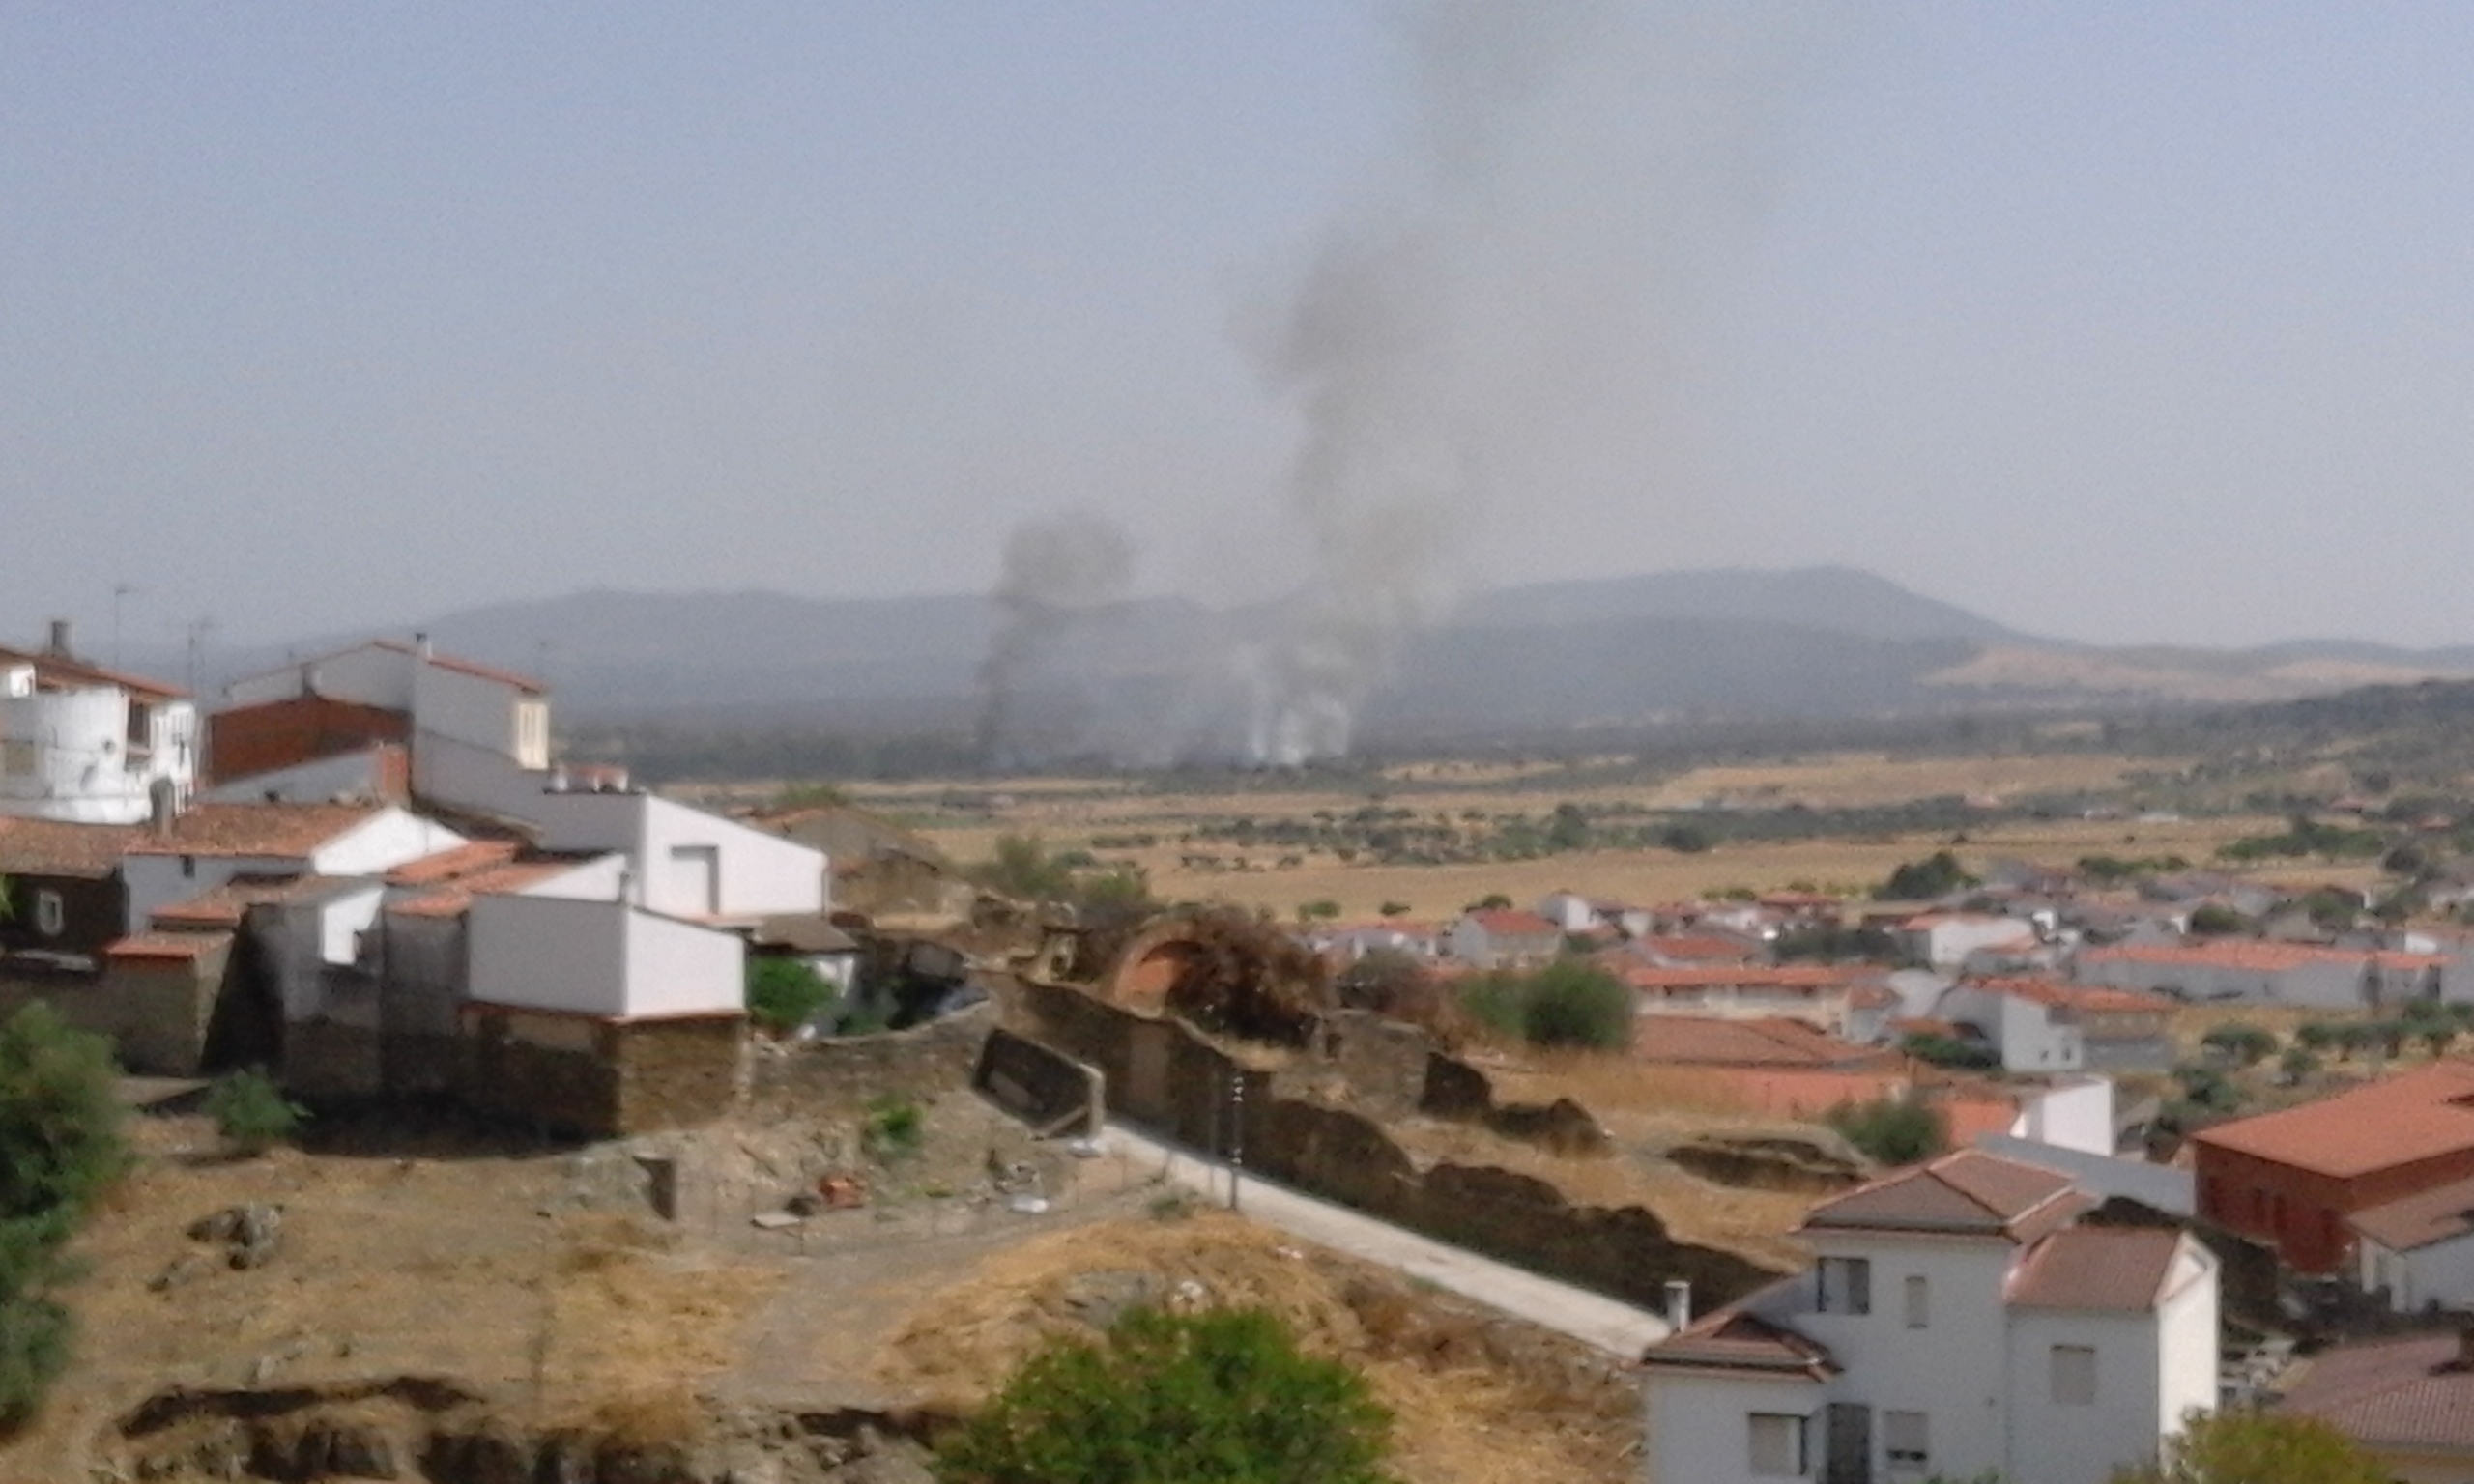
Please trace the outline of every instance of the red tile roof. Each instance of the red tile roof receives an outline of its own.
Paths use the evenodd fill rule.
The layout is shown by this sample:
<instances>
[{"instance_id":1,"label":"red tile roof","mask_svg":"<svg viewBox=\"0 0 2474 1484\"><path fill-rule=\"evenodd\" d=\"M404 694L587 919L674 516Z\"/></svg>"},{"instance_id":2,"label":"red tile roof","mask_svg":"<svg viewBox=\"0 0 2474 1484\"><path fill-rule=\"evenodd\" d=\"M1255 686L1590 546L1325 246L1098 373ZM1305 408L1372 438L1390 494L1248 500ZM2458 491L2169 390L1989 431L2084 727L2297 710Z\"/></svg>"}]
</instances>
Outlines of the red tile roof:
<instances>
[{"instance_id":1,"label":"red tile roof","mask_svg":"<svg viewBox=\"0 0 2474 1484\"><path fill-rule=\"evenodd\" d=\"M525 888L574 869L578 862L570 859L507 863L465 875L416 897L390 903L384 910L402 916L443 918L460 916L468 910L475 896L521 893Z\"/></svg>"},{"instance_id":2,"label":"red tile roof","mask_svg":"<svg viewBox=\"0 0 2474 1484\"><path fill-rule=\"evenodd\" d=\"M1788 988L1821 991L1847 987L1867 971L1857 968L1806 964L1697 964L1693 965L1649 965L1620 970L1624 982L1637 990L1652 993L1717 987Z\"/></svg>"},{"instance_id":3,"label":"red tile roof","mask_svg":"<svg viewBox=\"0 0 2474 1484\"><path fill-rule=\"evenodd\" d=\"M2317 945L2279 943L2248 939L2221 939L2202 943L2117 945L2087 950L2080 956L2081 962L2131 962L2172 967L2212 967L2262 972L2282 972L2314 965L2362 965L2373 962L2386 969L2418 969L2445 964L2442 956L2331 948Z\"/></svg>"},{"instance_id":4,"label":"red tile roof","mask_svg":"<svg viewBox=\"0 0 2474 1484\"><path fill-rule=\"evenodd\" d=\"M385 806L359 804L293 803L221 804L200 804L176 816L166 834L142 831L128 852L132 855L250 856L283 858L304 856L379 813Z\"/></svg>"},{"instance_id":5,"label":"red tile roof","mask_svg":"<svg viewBox=\"0 0 2474 1484\"><path fill-rule=\"evenodd\" d=\"M2198 1146L2225 1149L2305 1171L2345 1179L2474 1148L2474 1062L2453 1057L2308 1104L2206 1127L2192 1136Z\"/></svg>"},{"instance_id":6,"label":"red tile roof","mask_svg":"<svg viewBox=\"0 0 2474 1484\"><path fill-rule=\"evenodd\" d=\"M2298 1382L2287 1391L2278 1410L2319 1418L2361 1443L2382 1450L2474 1450L2474 1367L2464 1363L2463 1341L2453 1331L2344 1345L2327 1350L2307 1362Z\"/></svg>"},{"instance_id":7,"label":"red tile roof","mask_svg":"<svg viewBox=\"0 0 2474 1484\"><path fill-rule=\"evenodd\" d=\"M2031 978L2003 978L1970 982L1962 985L2026 1000L2042 1006L2100 1013L2170 1013L2176 1009L2176 1003L2163 996L2138 991Z\"/></svg>"},{"instance_id":8,"label":"red tile roof","mask_svg":"<svg viewBox=\"0 0 2474 1484\"><path fill-rule=\"evenodd\" d=\"M145 834L141 828L64 822L0 815L0 872L100 878L113 874L129 846Z\"/></svg>"},{"instance_id":9,"label":"red tile roof","mask_svg":"<svg viewBox=\"0 0 2474 1484\"><path fill-rule=\"evenodd\" d=\"M1633 1043L1636 1057L1652 1063L1722 1066L1831 1068L1896 1061L1892 1053L1850 1043L1798 1020L1782 1017L1737 1020L1709 1017L1660 1014L1637 1016Z\"/></svg>"},{"instance_id":10,"label":"red tile roof","mask_svg":"<svg viewBox=\"0 0 2474 1484\"><path fill-rule=\"evenodd\" d=\"M85 688L117 687L148 700L174 700L186 699L187 693L167 683L101 667L71 657L0 647L0 666L30 665L36 670L39 688Z\"/></svg>"},{"instance_id":11,"label":"red tile roof","mask_svg":"<svg viewBox=\"0 0 2474 1484\"><path fill-rule=\"evenodd\" d=\"M1800 1334L1733 1305L1716 1311L1647 1349L1640 1362L1649 1367L1752 1372L1804 1377L1819 1382L1836 1373L1839 1368L1826 1347Z\"/></svg>"},{"instance_id":12,"label":"red tile roof","mask_svg":"<svg viewBox=\"0 0 2474 1484\"><path fill-rule=\"evenodd\" d=\"M389 886L427 885L467 875L504 864L512 860L518 847L514 841L485 841L471 842L405 864L388 872L385 878Z\"/></svg>"},{"instance_id":13,"label":"red tile roof","mask_svg":"<svg viewBox=\"0 0 2474 1484\"><path fill-rule=\"evenodd\" d=\"M2474 1233L2474 1178L2442 1185L2384 1205L2353 1213L2347 1220L2359 1232L2394 1251L2407 1251Z\"/></svg>"},{"instance_id":14,"label":"red tile roof","mask_svg":"<svg viewBox=\"0 0 2474 1484\"><path fill-rule=\"evenodd\" d=\"M2008 1302L2016 1307L2089 1311L2146 1312L2164 1297L2181 1242L2177 1229L2150 1229L2074 1227L2049 1234L2027 1253L2008 1280Z\"/></svg>"},{"instance_id":15,"label":"red tile roof","mask_svg":"<svg viewBox=\"0 0 2474 1484\"><path fill-rule=\"evenodd\" d=\"M1763 947L1746 939L1710 932L1683 934L1653 935L1634 940L1636 952L1660 958L1689 962L1719 962L1745 963L1759 960L1766 955Z\"/></svg>"},{"instance_id":16,"label":"red tile roof","mask_svg":"<svg viewBox=\"0 0 2474 1484\"><path fill-rule=\"evenodd\" d=\"M106 947L105 954L110 958L128 960L188 961L230 945L233 935L227 931L195 931L191 932L147 932L122 937Z\"/></svg>"},{"instance_id":17,"label":"red tile roof","mask_svg":"<svg viewBox=\"0 0 2474 1484\"><path fill-rule=\"evenodd\" d=\"M239 928L249 906L294 899L319 892L331 884L331 878L312 876L273 876L242 874L196 896L157 908L152 915L152 925L158 928Z\"/></svg>"},{"instance_id":18,"label":"red tile roof","mask_svg":"<svg viewBox=\"0 0 2474 1484\"><path fill-rule=\"evenodd\" d=\"M1971 1150L1961 1150L1921 1165L1892 1174L1813 1207L1802 1229L1948 1233L2006 1237L2019 1241L2030 1241L2074 1217L2086 1206L2067 1176Z\"/></svg>"}]
</instances>

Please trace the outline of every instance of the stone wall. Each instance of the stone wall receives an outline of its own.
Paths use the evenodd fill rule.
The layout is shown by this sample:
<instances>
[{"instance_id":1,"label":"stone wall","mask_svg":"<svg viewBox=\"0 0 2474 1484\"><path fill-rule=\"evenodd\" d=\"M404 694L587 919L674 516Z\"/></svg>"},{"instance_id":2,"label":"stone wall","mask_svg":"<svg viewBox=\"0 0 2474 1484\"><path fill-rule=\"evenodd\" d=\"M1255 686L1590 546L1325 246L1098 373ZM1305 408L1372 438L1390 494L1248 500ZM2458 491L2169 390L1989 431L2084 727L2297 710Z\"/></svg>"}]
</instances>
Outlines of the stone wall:
<instances>
[{"instance_id":1,"label":"stone wall","mask_svg":"<svg viewBox=\"0 0 2474 1484\"><path fill-rule=\"evenodd\" d=\"M1148 1019L1063 986L1026 983L1021 999L1026 1033L1097 1068L1108 1078L1112 1113L1194 1148L1222 1154L1242 1134L1246 1168L1406 1227L1555 1278L1651 1306L1663 1304L1665 1281L1683 1277L1712 1305L1732 1300L1779 1275L1737 1254L1676 1240L1653 1212L1641 1207L1604 1208L1574 1205L1545 1182L1505 1169L1445 1163L1423 1169L1387 1134L1375 1116L1296 1093L1318 1084L1314 1070L1287 1066L1275 1072L1244 1067L1179 1021ZM1426 1061L1439 1104L1473 1122L1568 1126L1572 1116L1597 1127L1577 1104L1498 1107L1482 1072L1439 1054ZM1243 1082L1243 1129L1234 1128L1231 1087Z\"/></svg>"},{"instance_id":2,"label":"stone wall","mask_svg":"<svg viewBox=\"0 0 2474 1484\"><path fill-rule=\"evenodd\" d=\"M621 1021L478 1005L470 1007L456 1092L463 1101L489 1116L565 1133L599 1138L693 1126L730 1115L741 1102L744 1081L744 1018L737 1015L702 1015Z\"/></svg>"},{"instance_id":3,"label":"stone wall","mask_svg":"<svg viewBox=\"0 0 2474 1484\"><path fill-rule=\"evenodd\" d=\"M1050 1133L1096 1134L1107 1116L1106 1078L1099 1070L1027 1038L1000 1028L988 1035L971 1081L975 1089L1035 1130Z\"/></svg>"},{"instance_id":4,"label":"stone wall","mask_svg":"<svg viewBox=\"0 0 2474 1484\"><path fill-rule=\"evenodd\" d=\"M982 1044L997 1020L993 1002L984 1003L907 1030L862 1037L821 1039L800 1042L761 1042L753 1049L749 1106L757 1117L856 1113L876 1097L916 1095L920 1089L966 1086L980 1061Z\"/></svg>"}]
</instances>

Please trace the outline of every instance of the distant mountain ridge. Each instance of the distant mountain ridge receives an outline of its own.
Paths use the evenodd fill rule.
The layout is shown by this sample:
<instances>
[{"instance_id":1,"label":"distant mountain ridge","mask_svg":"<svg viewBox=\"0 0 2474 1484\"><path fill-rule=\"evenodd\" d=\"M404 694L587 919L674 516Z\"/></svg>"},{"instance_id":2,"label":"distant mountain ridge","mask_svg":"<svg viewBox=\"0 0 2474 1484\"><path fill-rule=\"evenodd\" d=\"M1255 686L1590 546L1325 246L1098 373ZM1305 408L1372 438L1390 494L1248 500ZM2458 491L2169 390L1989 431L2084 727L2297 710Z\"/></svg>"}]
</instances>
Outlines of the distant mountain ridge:
<instances>
[{"instance_id":1,"label":"distant mountain ridge","mask_svg":"<svg viewBox=\"0 0 2474 1484\"><path fill-rule=\"evenodd\" d=\"M1510 586L1474 595L1444 622L1405 638L1393 676L1367 700L1366 726L1424 735L1650 723L1674 717L1847 716L1994 706L2268 702L2386 682L2474 675L2474 647L2419 652L2350 641L2296 642L2248 650L2093 646L2037 638L1857 569L1827 566L1789 570L1701 570ZM978 707L983 666L1006 615L984 594L818 600L766 591L658 594L598 589L442 614L409 626L341 633L209 656L209 685L373 638L425 632L440 649L548 679L563 714L581 719L704 711L734 719L793 714L826 726L967 728ZM1277 605L1217 611L1175 596L1143 599L1073 616L1042 640L1046 650L1026 672L1021 705L1064 745L1142 720L1224 730L1243 704L1246 661L1280 632ZM130 667L182 675L183 656L139 653Z\"/></svg>"}]
</instances>

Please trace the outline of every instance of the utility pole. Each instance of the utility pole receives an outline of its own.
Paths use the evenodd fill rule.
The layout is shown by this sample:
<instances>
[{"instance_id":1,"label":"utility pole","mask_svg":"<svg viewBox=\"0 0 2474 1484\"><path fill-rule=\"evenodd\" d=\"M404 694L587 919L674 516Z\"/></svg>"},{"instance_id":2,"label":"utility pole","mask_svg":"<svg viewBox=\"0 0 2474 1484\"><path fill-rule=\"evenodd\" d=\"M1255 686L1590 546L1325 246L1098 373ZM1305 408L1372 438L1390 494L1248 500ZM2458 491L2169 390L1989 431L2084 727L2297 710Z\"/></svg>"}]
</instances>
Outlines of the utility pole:
<instances>
[{"instance_id":1,"label":"utility pole","mask_svg":"<svg viewBox=\"0 0 2474 1484\"><path fill-rule=\"evenodd\" d=\"M111 663L116 670L122 665L122 629L123 604L126 597L138 593L142 590L134 585L124 582L115 585L113 590Z\"/></svg>"}]
</instances>

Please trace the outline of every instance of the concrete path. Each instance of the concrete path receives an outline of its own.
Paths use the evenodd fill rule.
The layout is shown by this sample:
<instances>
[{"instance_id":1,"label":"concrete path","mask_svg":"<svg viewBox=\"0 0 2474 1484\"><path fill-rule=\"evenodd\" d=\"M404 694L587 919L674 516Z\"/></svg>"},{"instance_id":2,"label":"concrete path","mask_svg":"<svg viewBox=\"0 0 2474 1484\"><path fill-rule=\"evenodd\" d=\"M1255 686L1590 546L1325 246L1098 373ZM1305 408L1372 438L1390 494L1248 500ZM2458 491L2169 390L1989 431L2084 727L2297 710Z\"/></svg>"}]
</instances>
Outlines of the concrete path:
<instances>
[{"instance_id":1,"label":"concrete path","mask_svg":"<svg viewBox=\"0 0 2474 1484\"><path fill-rule=\"evenodd\" d=\"M1631 1358L1670 1332L1663 1316L1489 1259L1246 1173L1238 1181L1238 1209L1245 1217L1325 1246L1429 1282L1512 1316L1563 1333L1616 1356ZM1106 1127L1102 1147L1139 1169L1165 1172L1169 1180L1224 1207L1231 1181L1226 1166L1113 1122Z\"/></svg>"}]
</instances>

